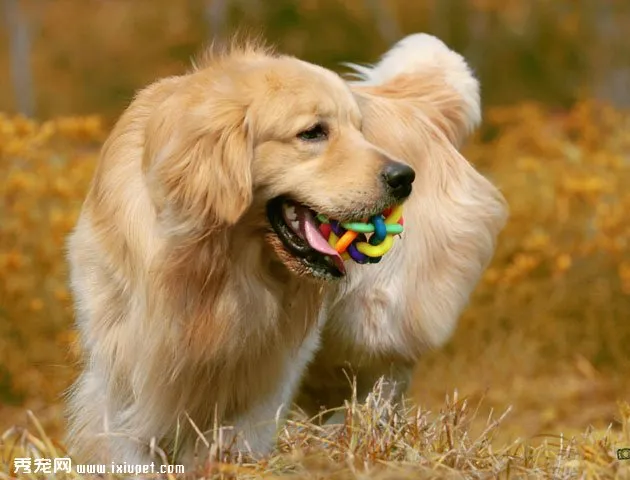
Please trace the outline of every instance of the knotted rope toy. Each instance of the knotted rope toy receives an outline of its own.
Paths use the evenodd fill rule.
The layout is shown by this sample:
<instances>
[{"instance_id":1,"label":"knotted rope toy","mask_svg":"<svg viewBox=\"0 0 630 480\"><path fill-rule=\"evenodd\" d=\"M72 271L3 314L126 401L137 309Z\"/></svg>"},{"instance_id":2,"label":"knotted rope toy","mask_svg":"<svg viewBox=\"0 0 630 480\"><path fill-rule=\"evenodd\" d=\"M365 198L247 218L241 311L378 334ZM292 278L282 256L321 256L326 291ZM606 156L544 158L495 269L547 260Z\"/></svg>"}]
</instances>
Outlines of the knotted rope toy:
<instances>
[{"instance_id":1,"label":"knotted rope toy","mask_svg":"<svg viewBox=\"0 0 630 480\"><path fill-rule=\"evenodd\" d=\"M320 214L317 219L321 222L319 228L321 233L331 246L346 260L351 259L360 264L373 263L378 263L385 254L392 248L395 235L400 235L404 229L404 221L402 215L402 204L385 210L381 214L373 216L363 222L341 223L335 220L331 220Z\"/></svg>"}]
</instances>

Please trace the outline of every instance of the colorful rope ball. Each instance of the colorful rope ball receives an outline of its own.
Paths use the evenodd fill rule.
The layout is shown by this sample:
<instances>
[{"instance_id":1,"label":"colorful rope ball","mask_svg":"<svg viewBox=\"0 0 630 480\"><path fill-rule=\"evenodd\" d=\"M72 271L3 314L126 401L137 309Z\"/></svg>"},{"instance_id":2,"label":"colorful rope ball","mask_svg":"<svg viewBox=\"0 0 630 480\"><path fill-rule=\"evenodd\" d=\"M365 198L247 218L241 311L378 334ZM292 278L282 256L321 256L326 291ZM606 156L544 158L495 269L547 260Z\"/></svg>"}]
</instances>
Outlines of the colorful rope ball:
<instances>
[{"instance_id":1,"label":"colorful rope ball","mask_svg":"<svg viewBox=\"0 0 630 480\"><path fill-rule=\"evenodd\" d=\"M378 263L385 254L392 248L395 236L403 233L403 229L402 204L391 208L387 209L380 214L364 220L364 222L340 223L321 215L317 218L321 221L319 228L322 234L345 261L351 259L359 264Z\"/></svg>"}]
</instances>

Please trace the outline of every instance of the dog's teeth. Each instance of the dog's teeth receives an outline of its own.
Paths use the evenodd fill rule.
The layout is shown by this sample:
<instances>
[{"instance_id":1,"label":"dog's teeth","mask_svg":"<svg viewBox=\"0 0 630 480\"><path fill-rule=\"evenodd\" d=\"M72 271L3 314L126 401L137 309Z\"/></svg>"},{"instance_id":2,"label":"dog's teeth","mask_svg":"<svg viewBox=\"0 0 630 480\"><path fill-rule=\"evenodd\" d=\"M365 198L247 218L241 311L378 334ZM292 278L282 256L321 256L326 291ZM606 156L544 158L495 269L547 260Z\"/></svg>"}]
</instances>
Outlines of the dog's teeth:
<instances>
[{"instance_id":1,"label":"dog's teeth","mask_svg":"<svg viewBox=\"0 0 630 480\"><path fill-rule=\"evenodd\" d=\"M290 221L293 222L291 221L297 220L297 215L295 211L295 207L293 206L286 205L284 206L286 218Z\"/></svg>"},{"instance_id":2,"label":"dog's teeth","mask_svg":"<svg viewBox=\"0 0 630 480\"><path fill-rule=\"evenodd\" d=\"M291 228L296 232L299 232L300 230L300 226L298 221L296 220L292 220L290 223Z\"/></svg>"}]
</instances>

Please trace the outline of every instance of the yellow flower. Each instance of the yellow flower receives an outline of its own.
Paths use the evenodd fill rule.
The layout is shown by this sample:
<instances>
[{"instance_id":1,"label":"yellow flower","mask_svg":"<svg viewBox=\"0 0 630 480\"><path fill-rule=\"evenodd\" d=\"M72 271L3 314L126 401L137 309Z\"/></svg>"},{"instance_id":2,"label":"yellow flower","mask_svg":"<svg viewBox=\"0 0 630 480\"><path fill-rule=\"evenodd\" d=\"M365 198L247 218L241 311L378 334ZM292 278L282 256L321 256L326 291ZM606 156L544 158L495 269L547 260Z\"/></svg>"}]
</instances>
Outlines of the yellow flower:
<instances>
[{"instance_id":1,"label":"yellow flower","mask_svg":"<svg viewBox=\"0 0 630 480\"><path fill-rule=\"evenodd\" d=\"M32 299L29 306L32 311L37 312L42 310L44 306L44 304L42 300L38 298L34 298L36 299Z\"/></svg>"},{"instance_id":2,"label":"yellow flower","mask_svg":"<svg viewBox=\"0 0 630 480\"><path fill-rule=\"evenodd\" d=\"M569 269L572 265L572 259L570 255L566 253L565 253L558 256L555 261L555 265L558 271L563 272Z\"/></svg>"}]
</instances>

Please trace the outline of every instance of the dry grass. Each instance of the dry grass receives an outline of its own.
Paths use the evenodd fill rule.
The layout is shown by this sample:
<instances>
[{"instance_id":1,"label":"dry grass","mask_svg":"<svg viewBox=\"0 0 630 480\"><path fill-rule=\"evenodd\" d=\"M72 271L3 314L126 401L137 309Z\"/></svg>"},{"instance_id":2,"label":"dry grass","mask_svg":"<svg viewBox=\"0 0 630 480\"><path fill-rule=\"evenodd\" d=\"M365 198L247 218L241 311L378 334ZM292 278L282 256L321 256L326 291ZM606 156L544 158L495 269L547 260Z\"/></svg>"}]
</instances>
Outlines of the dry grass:
<instances>
[{"instance_id":1,"label":"dry grass","mask_svg":"<svg viewBox=\"0 0 630 480\"><path fill-rule=\"evenodd\" d=\"M278 453L253 465L228 466L214 463L212 475L289 476L296 478L416 478L522 476L558 478L630 478L627 468L615 459L615 448L628 447L628 406L620 400L629 398L630 338L630 189L630 114L587 101L566 112L553 112L535 103L487 110L484 129L466 148L467 157L502 188L511 206L511 219L500 240L498 252L450 343L421 359L410 396L423 408L407 419L390 413L391 405L376 394L368 406L353 405L344 427L321 427L314 423L292 421L282 433ZM40 122L0 115L0 384L0 431L7 429L0 446L2 475L8 477L10 458L26 454L48 456L61 447L48 438L60 439L63 428L60 395L74 377L70 304L62 244L75 219L107 129L97 117L63 118ZM499 425L487 420L491 411L504 412L511 406L511 412ZM444 402L445 393L458 390L461 396ZM25 409L31 409L42 427L26 416Z\"/></svg>"},{"instance_id":2,"label":"dry grass","mask_svg":"<svg viewBox=\"0 0 630 480\"><path fill-rule=\"evenodd\" d=\"M481 430L475 433L472 420L478 415L478 405L473 405L466 399L459 399L457 393L447 398L441 410L435 413L415 408L396 408L377 386L364 405L349 400L344 425L322 425L314 419L305 421L291 420L281 430L278 448L272 456L253 462L225 458L218 434L205 452L206 464L191 476L197 479L252 479L256 478L333 479L368 479L517 478L551 478L555 479L584 478L629 478L630 462L617 460L615 445L630 444L630 406L626 403L620 405L622 427L620 431L609 429L604 432L588 431L571 439L560 435L537 446L518 441L497 448L493 446L493 437L508 415L507 411L500 416L487 418ZM12 478L12 460L17 457L40 458L54 458L67 456L62 448L47 436L38 420L28 412L33 431L14 427L5 432L0 443L0 478ZM58 478L79 479L81 475L63 473ZM20 478L46 478L34 473Z\"/></svg>"}]
</instances>

